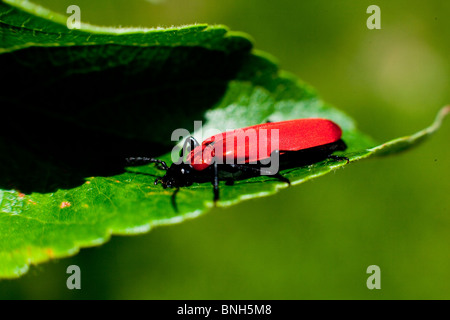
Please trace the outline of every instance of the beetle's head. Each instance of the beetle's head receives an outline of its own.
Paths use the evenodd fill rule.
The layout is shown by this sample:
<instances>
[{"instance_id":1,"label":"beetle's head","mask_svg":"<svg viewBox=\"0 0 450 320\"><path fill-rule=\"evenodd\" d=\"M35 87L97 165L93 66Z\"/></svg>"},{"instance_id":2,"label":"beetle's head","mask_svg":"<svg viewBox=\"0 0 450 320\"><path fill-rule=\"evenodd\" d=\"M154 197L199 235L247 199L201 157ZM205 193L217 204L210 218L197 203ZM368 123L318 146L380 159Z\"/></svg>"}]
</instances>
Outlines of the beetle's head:
<instances>
[{"instance_id":1,"label":"beetle's head","mask_svg":"<svg viewBox=\"0 0 450 320\"><path fill-rule=\"evenodd\" d=\"M155 185L161 183L164 188L176 188L181 187L188 186L192 184L191 177L193 169L189 164L182 163L178 164L174 163L168 169L166 173L163 177L159 178L155 181Z\"/></svg>"}]
</instances>

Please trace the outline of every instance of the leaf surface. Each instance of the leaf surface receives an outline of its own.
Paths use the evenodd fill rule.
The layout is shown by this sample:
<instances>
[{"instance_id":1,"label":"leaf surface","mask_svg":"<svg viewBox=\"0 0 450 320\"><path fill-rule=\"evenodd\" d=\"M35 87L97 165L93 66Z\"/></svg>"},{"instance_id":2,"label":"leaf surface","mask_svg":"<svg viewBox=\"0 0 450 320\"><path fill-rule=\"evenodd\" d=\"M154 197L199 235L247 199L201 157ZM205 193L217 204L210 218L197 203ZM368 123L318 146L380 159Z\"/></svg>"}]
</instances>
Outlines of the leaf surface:
<instances>
[{"instance_id":1,"label":"leaf surface","mask_svg":"<svg viewBox=\"0 0 450 320\"><path fill-rule=\"evenodd\" d=\"M0 3L0 68L4 81L1 88L0 171L0 277L17 277L28 271L29 265L74 254L81 248L105 243L113 234L135 234L149 231L154 226L176 223L204 214L212 207L212 186L206 183L184 188L177 194L177 212L171 204L172 191L153 185L154 178L164 173L154 166L127 167L124 162L125 157L152 156L170 161L170 150L176 142L170 140L172 130L183 127L193 132L195 119L203 121L203 133L215 129L223 131L266 122L312 117L329 118L341 126L348 149L340 154L349 157L352 162L375 155L391 154L415 145L437 130L449 108L443 109L432 126L412 135L381 144L359 131L351 117L322 101L315 91L293 75L279 69L274 59L267 54L253 50L251 41L245 34L233 32L222 26L195 25L168 29L117 29L83 25L81 30L67 30L64 17L27 1L7 0ZM235 182L234 186L220 185L221 199L218 205L229 206L247 199L270 195L287 186L273 178L263 176ZM294 168L282 172L294 185L325 174L347 163L328 160L305 167ZM202 138L197 131L193 133L198 139Z\"/></svg>"}]
</instances>

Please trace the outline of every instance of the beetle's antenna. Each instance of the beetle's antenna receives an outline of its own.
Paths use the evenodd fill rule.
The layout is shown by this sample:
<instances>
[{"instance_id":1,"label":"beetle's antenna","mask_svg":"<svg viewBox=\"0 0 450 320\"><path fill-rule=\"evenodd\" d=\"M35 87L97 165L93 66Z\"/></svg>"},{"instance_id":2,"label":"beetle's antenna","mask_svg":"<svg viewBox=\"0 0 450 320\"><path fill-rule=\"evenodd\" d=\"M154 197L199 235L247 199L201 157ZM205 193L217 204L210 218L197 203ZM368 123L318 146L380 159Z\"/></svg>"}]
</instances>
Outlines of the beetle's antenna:
<instances>
[{"instance_id":1,"label":"beetle's antenna","mask_svg":"<svg viewBox=\"0 0 450 320\"><path fill-rule=\"evenodd\" d=\"M179 186L173 193L171 197L171 199L172 205L176 213L177 212L178 214L178 208L176 202L176 196L180 189Z\"/></svg>"},{"instance_id":2,"label":"beetle's antenna","mask_svg":"<svg viewBox=\"0 0 450 320\"><path fill-rule=\"evenodd\" d=\"M153 158L141 157L129 157L131 158L126 158L127 163L135 165L144 165L150 163L156 163L161 165L164 170L169 170L169 168L165 162L161 160Z\"/></svg>"},{"instance_id":3,"label":"beetle's antenna","mask_svg":"<svg viewBox=\"0 0 450 320\"><path fill-rule=\"evenodd\" d=\"M190 143L190 152L191 152L200 145L198 141L192 136L191 136L187 138L186 139L181 150L180 151L180 158L183 158L187 153L187 148Z\"/></svg>"}]
</instances>

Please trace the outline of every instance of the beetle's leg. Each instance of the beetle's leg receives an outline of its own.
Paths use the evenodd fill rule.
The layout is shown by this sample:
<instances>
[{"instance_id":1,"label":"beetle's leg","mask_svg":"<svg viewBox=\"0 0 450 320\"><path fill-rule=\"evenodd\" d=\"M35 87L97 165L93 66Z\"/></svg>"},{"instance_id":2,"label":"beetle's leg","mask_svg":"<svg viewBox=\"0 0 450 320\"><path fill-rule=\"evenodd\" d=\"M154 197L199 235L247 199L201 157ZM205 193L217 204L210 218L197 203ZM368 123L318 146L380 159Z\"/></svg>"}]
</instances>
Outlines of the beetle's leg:
<instances>
[{"instance_id":1,"label":"beetle's leg","mask_svg":"<svg viewBox=\"0 0 450 320\"><path fill-rule=\"evenodd\" d=\"M213 179L214 195L214 205L216 205L216 203L219 199L219 181L218 170L218 166L217 161L214 161L214 175Z\"/></svg>"},{"instance_id":2,"label":"beetle's leg","mask_svg":"<svg viewBox=\"0 0 450 320\"><path fill-rule=\"evenodd\" d=\"M278 180L286 183L290 186L291 184L290 180L282 175L278 172L275 174L271 174L271 172L266 172L267 177L268 176L271 176L278 179ZM262 173L264 170L262 169L257 169Z\"/></svg>"},{"instance_id":3,"label":"beetle's leg","mask_svg":"<svg viewBox=\"0 0 450 320\"><path fill-rule=\"evenodd\" d=\"M129 164L136 165L144 165L150 163L156 163L162 166L163 169L167 171L169 168L166 163L167 162L157 159L153 158L141 157L129 157L131 158L126 158L126 160Z\"/></svg>"},{"instance_id":4,"label":"beetle's leg","mask_svg":"<svg viewBox=\"0 0 450 320\"><path fill-rule=\"evenodd\" d=\"M290 187L291 183L290 180L279 173L277 173L274 175L272 176L274 177L281 181L287 183Z\"/></svg>"},{"instance_id":5,"label":"beetle's leg","mask_svg":"<svg viewBox=\"0 0 450 320\"><path fill-rule=\"evenodd\" d=\"M269 170L265 170L264 168L259 168L251 167L247 165L233 165L233 167L243 171L246 172L251 172L255 174L255 175L259 175L263 174L265 175L274 177L283 182L285 182L289 185L291 184L290 180L282 175L278 172L275 174Z\"/></svg>"},{"instance_id":6,"label":"beetle's leg","mask_svg":"<svg viewBox=\"0 0 450 320\"><path fill-rule=\"evenodd\" d=\"M177 187L173 193L172 192L171 201L172 205L176 213L177 212L178 214L178 208L176 202L176 196L180 189L179 186L178 189Z\"/></svg>"},{"instance_id":7,"label":"beetle's leg","mask_svg":"<svg viewBox=\"0 0 450 320\"><path fill-rule=\"evenodd\" d=\"M276 157L278 165L277 171L274 175L272 171L270 171L266 172L266 175L272 176L283 182L286 182L290 187L291 183L290 180L279 173L280 151L278 148L271 153L271 164L272 166L273 159ZM262 167L261 172L261 174L264 170Z\"/></svg>"},{"instance_id":8,"label":"beetle's leg","mask_svg":"<svg viewBox=\"0 0 450 320\"><path fill-rule=\"evenodd\" d=\"M331 159L336 161L340 161L345 160L347 165L350 161L348 157L340 156L332 155L328 155L328 157L326 158Z\"/></svg>"}]
</instances>

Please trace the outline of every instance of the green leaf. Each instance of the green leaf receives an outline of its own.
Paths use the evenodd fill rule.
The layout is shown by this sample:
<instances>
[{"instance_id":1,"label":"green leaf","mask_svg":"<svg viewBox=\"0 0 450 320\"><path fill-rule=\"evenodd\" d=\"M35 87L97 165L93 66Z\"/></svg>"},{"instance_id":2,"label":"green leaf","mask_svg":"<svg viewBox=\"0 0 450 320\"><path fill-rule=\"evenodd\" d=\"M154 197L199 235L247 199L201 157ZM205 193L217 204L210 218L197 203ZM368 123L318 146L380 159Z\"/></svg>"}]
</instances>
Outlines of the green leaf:
<instances>
[{"instance_id":1,"label":"green leaf","mask_svg":"<svg viewBox=\"0 0 450 320\"><path fill-rule=\"evenodd\" d=\"M252 44L247 35L230 31L224 26L195 25L168 29L117 29L83 25L81 30L68 30L65 25L66 18L26 1L8 0L0 3L0 68L3 81L0 98L1 111L0 146L0 277L11 278L24 274L30 265L74 254L81 248L105 243L112 234L135 234L149 231L154 226L178 223L205 213L213 206L211 185L206 183L184 188L177 194L178 212L171 205L171 192L153 184L154 178L164 173L154 166L126 167L123 159L132 156L153 156L168 160L174 143L169 138L175 128L193 129L193 120L203 120L203 133L209 129L227 130L265 122L310 117L323 117L333 120L341 126L348 149L343 154L353 162L371 156L395 153L415 145L437 130L449 108L443 109L432 126L414 135L379 144L358 130L351 117L323 102L313 89L290 74L280 70L272 57L252 49ZM235 182L234 186L220 185L221 196L218 206L229 206L243 200L272 194L288 186L268 177L263 176ZM345 165L345 161L337 162L328 160L309 166L290 169L282 172L294 185L322 175Z\"/></svg>"}]
</instances>

